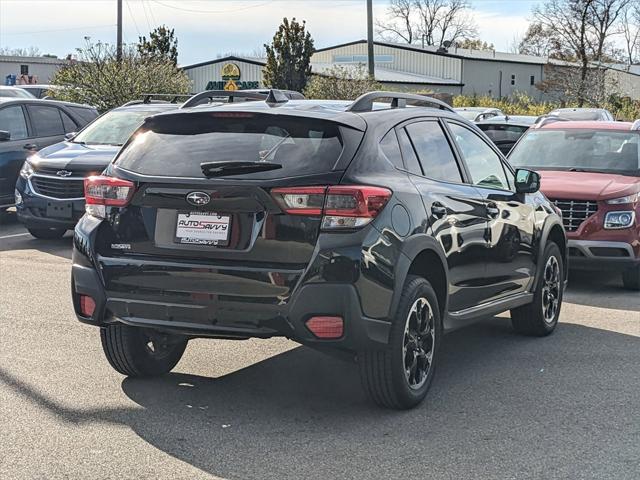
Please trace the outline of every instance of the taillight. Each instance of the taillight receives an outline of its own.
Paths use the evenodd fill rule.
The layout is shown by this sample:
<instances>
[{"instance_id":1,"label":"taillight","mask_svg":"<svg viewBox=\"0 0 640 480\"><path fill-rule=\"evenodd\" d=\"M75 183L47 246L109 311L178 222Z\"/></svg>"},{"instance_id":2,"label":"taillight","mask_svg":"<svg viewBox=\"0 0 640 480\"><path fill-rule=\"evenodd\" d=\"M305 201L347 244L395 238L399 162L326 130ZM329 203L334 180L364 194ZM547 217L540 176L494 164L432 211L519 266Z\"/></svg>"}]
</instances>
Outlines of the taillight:
<instances>
[{"instance_id":1,"label":"taillight","mask_svg":"<svg viewBox=\"0 0 640 480\"><path fill-rule=\"evenodd\" d=\"M86 212L91 215L104 218L106 206L117 207L122 207L127 205L131 199L135 191L135 186L133 182L117 178L104 176L91 176L84 179L84 187Z\"/></svg>"},{"instance_id":2,"label":"taillight","mask_svg":"<svg viewBox=\"0 0 640 480\"><path fill-rule=\"evenodd\" d=\"M327 187L302 187L278 188L271 190L272 194L280 206L286 213L294 215L322 216L322 229L328 230L361 228L371 222L382 210L392 195L391 191L385 188L369 186L331 186Z\"/></svg>"}]
</instances>

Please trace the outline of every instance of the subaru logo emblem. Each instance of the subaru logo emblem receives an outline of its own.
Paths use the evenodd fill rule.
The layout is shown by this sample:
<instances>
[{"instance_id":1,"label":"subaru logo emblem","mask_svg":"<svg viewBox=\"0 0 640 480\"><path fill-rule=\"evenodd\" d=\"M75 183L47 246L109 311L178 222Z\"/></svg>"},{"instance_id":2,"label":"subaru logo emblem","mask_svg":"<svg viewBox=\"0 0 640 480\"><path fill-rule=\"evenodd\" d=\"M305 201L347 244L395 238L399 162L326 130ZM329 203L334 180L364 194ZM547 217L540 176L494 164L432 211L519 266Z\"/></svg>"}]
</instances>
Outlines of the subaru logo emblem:
<instances>
[{"instance_id":1,"label":"subaru logo emblem","mask_svg":"<svg viewBox=\"0 0 640 480\"><path fill-rule=\"evenodd\" d=\"M72 172L70 171L64 170L60 170L56 172L57 175L63 177L68 177L72 175Z\"/></svg>"},{"instance_id":2,"label":"subaru logo emblem","mask_svg":"<svg viewBox=\"0 0 640 480\"><path fill-rule=\"evenodd\" d=\"M200 206L207 205L210 201L210 195L204 192L201 192L193 192L189 193L186 197L187 202L195 206Z\"/></svg>"}]
</instances>

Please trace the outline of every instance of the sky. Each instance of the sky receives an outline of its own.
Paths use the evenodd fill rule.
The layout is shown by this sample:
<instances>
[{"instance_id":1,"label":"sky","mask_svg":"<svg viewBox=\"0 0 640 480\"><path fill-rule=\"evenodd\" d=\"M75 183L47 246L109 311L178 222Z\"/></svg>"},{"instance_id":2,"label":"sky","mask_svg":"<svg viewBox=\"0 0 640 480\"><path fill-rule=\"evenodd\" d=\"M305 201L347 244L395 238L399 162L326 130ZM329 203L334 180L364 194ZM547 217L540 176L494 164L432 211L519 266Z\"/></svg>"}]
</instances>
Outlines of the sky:
<instances>
[{"instance_id":1,"label":"sky","mask_svg":"<svg viewBox=\"0 0 640 480\"><path fill-rule=\"evenodd\" d=\"M299 20L304 19L315 41L316 48L366 38L366 0L123 0L123 36L125 42L132 43L158 25L165 24L174 29L178 40L179 64L186 65L212 59L228 52L250 54L271 40L283 17L295 17ZM0 47L38 47L42 53L48 53L63 57L85 43L85 37L90 37L93 42L116 43L116 0L0 0ZM525 32L532 7L540 2L533 0L471 0L481 39L494 44L498 51L507 51L515 38ZM374 17L382 18L388 5L388 0L374 0Z\"/></svg>"}]
</instances>

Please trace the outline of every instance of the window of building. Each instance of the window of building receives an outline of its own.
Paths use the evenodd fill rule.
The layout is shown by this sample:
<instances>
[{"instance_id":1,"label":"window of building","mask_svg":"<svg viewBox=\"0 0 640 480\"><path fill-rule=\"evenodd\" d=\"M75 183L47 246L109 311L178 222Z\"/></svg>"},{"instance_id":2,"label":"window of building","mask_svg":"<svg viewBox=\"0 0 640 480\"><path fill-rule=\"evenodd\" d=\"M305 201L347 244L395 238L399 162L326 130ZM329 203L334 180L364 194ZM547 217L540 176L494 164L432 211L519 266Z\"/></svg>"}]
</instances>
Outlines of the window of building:
<instances>
[{"instance_id":1,"label":"window of building","mask_svg":"<svg viewBox=\"0 0 640 480\"><path fill-rule=\"evenodd\" d=\"M515 85L516 83L516 76L517 75L513 74L511 76L511 85Z\"/></svg>"},{"instance_id":2,"label":"window of building","mask_svg":"<svg viewBox=\"0 0 640 480\"><path fill-rule=\"evenodd\" d=\"M439 123L432 121L426 121L409 124L406 128L408 134L412 142L423 170L426 177L437 180L460 183L462 179L458 166L450 145Z\"/></svg>"},{"instance_id":3,"label":"window of building","mask_svg":"<svg viewBox=\"0 0 640 480\"><path fill-rule=\"evenodd\" d=\"M21 65L20 67L20 71L21 75L29 75L29 66L27 65Z\"/></svg>"},{"instance_id":4,"label":"window of building","mask_svg":"<svg viewBox=\"0 0 640 480\"><path fill-rule=\"evenodd\" d=\"M532 75L530 77L530 85L533 86L535 85L535 77L536 76Z\"/></svg>"},{"instance_id":5,"label":"window of building","mask_svg":"<svg viewBox=\"0 0 640 480\"><path fill-rule=\"evenodd\" d=\"M333 63L368 63L368 55L333 55ZM394 55L375 55L374 59L376 63L393 63L394 59Z\"/></svg>"}]
</instances>

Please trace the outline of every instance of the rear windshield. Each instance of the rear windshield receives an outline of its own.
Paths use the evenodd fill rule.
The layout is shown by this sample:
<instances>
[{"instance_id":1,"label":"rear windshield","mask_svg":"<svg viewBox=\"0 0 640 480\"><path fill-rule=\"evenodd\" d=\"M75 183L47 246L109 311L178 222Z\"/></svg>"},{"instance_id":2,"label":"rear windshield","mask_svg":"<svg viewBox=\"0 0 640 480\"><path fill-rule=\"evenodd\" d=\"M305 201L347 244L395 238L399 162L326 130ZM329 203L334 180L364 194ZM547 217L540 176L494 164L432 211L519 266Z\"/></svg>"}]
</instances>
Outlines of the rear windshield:
<instances>
[{"instance_id":1,"label":"rear windshield","mask_svg":"<svg viewBox=\"0 0 640 480\"><path fill-rule=\"evenodd\" d=\"M277 178L325 173L333 169L343 149L343 142L337 125L328 121L282 115L260 114L237 112L199 112L195 113L158 116L150 119L138 130L116 159L116 166L144 175L182 177L204 177L200 164L207 162L267 162L283 165L280 169L257 173L235 175L234 179Z\"/></svg>"},{"instance_id":2,"label":"rear windshield","mask_svg":"<svg viewBox=\"0 0 640 480\"><path fill-rule=\"evenodd\" d=\"M525 167L541 169L588 171L623 174L636 176L640 175L640 161L639 146L640 134L636 131L623 132L625 131L566 129L567 130L554 129L550 130L530 130L514 148L509 155L509 162L516 167Z\"/></svg>"}]
</instances>

